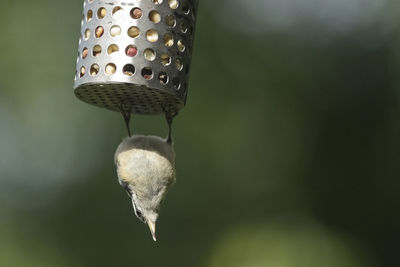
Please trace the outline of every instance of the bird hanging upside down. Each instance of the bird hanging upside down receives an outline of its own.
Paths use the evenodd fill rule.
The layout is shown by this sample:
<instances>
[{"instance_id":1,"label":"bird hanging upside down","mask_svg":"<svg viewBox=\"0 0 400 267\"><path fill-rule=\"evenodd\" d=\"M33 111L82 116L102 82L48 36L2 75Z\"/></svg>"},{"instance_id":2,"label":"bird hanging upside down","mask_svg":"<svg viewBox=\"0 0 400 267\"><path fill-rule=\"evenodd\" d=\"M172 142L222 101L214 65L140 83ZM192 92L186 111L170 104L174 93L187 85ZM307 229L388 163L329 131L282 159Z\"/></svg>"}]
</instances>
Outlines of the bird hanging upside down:
<instances>
[{"instance_id":1,"label":"bird hanging upside down","mask_svg":"<svg viewBox=\"0 0 400 267\"><path fill-rule=\"evenodd\" d=\"M164 199L169 188L175 181L175 155L170 133L166 140L155 136L134 136L125 138L119 146L115 154L115 161L120 185L126 190L132 201L135 214L141 221L148 224L154 241L156 241L155 229L161 202Z\"/></svg>"}]
</instances>

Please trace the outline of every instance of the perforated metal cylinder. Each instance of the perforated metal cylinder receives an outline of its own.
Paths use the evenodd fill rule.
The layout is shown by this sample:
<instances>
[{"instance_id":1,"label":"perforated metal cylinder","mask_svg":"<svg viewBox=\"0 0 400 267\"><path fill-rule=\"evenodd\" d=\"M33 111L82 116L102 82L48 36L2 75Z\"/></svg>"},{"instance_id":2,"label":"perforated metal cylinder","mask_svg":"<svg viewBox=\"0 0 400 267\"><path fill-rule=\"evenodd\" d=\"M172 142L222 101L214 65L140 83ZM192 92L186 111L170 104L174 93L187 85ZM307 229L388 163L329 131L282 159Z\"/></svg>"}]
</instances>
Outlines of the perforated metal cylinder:
<instances>
[{"instance_id":1,"label":"perforated metal cylinder","mask_svg":"<svg viewBox=\"0 0 400 267\"><path fill-rule=\"evenodd\" d=\"M167 113L176 114L185 105L188 91L188 77L191 58L198 0L124 0L120 1L104 0L85 0L75 80L74 85L75 93L78 98L90 104L116 111L127 110L132 113L141 114L154 114Z\"/></svg>"}]
</instances>

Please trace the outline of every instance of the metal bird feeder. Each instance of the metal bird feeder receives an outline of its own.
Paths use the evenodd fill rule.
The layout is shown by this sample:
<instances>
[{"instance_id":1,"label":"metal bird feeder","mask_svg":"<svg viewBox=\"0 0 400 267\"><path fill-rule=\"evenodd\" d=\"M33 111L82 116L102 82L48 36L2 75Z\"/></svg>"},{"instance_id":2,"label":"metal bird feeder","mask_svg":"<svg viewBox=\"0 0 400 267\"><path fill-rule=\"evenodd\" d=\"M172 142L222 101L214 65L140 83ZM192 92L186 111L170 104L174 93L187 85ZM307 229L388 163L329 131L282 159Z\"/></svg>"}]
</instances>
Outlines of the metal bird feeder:
<instances>
[{"instance_id":1,"label":"metal bird feeder","mask_svg":"<svg viewBox=\"0 0 400 267\"><path fill-rule=\"evenodd\" d=\"M115 111L124 111L135 114L158 114L167 113L174 117L185 105L188 91L188 82L198 0L85 0L75 80L74 84L75 94L79 99L93 105Z\"/></svg>"}]
</instances>

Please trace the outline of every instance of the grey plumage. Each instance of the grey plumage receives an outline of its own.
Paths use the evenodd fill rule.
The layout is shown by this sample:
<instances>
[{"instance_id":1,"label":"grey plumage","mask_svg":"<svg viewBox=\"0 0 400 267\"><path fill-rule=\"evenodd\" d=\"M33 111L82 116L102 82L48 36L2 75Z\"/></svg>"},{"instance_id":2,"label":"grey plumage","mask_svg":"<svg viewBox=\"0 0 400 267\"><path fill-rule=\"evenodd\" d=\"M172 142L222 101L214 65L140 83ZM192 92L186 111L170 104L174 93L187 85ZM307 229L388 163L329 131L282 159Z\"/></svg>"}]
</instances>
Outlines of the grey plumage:
<instances>
[{"instance_id":1,"label":"grey plumage","mask_svg":"<svg viewBox=\"0 0 400 267\"><path fill-rule=\"evenodd\" d=\"M155 224L158 217L160 205L162 201L165 197L169 187L175 182L175 155L172 143L167 140L154 136L141 136L138 135L125 138L118 147L115 156L115 163L117 167L117 171L120 184L127 192L131 199L135 214L141 221L148 224L155 241Z\"/></svg>"}]
</instances>

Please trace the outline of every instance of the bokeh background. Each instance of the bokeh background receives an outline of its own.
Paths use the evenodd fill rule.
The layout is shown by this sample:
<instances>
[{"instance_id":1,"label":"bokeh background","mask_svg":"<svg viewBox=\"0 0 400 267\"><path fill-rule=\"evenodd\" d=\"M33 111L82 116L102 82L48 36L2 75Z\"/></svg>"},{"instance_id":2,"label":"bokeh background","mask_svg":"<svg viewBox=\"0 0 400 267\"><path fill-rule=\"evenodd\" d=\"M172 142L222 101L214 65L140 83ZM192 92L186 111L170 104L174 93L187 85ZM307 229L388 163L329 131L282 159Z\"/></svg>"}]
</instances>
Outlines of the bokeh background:
<instances>
[{"instance_id":1,"label":"bokeh background","mask_svg":"<svg viewBox=\"0 0 400 267\"><path fill-rule=\"evenodd\" d=\"M0 25L0 267L73 266L270 267L379 267L398 266L399 247L400 169L400 83L400 1L393 0L200 0L188 102L187 106L175 120L174 128L177 159L177 182L165 201L158 224L158 242L154 243L146 226L136 219L127 196L118 185L112 154L126 133L120 114L87 105L75 98L72 90L83 0L57 1L44 0L26 1L1 0ZM167 127L162 117L136 116L133 122L134 133L166 135Z\"/></svg>"}]
</instances>

